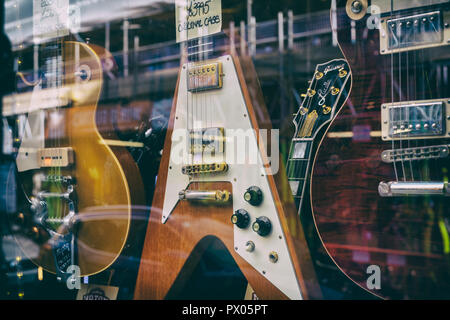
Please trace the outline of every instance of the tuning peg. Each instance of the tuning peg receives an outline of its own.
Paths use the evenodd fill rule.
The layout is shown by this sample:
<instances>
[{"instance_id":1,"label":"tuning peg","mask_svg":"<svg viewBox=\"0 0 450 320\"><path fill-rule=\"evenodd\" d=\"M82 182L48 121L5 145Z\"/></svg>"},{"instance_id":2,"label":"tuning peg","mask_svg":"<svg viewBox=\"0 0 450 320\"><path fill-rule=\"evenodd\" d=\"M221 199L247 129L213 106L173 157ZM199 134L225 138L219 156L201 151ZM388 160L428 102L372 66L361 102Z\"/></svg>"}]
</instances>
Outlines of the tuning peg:
<instances>
[{"instance_id":1,"label":"tuning peg","mask_svg":"<svg viewBox=\"0 0 450 320\"><path fill-rule=\"evenodd\" d=\"M340 89L335 87L332 87L331 90L332 95L337 95L340 91Z\"/></svg>"},{"instance_id":2,"label":"tuning peg","mask_svg":"<svg viewBox=\"0 0 450 320\"><path fill-rule=\"evenodd\" d=\"M301 94L302 99L303 98L306 98L307 96L307 94Z\"/></svg>"},{"instance_id":3,"label":"tuning peg","mask_svg":"<svg viewBox=\"0 0 450 320\"><path fill-rule=\"evenodd\" d=\"M307 94L309 97L313 97L316 93L317 92L313 89L308 89Z\"/></svg>"},{"instance_id":4,"label":"tuning peg","mask_svg":"<svg viewBox=\"0 0 450 320\"><path fill-rule=\"evenodd\" d=\"M339 70L339 77L342 78L343 78L349 73L344 69L343 68Z\"/></svg>"},{"instance_id":5,"label":"tuning peg","mask_svg":"<svg viewBox=\"0 0 450 320\"><path fill-rule=\"evenodd\" d=\"M325 105L324 107L323 105L323 114L325 114L325 115L330 113L332 109L331 107Z\"/></svg>"}]
</instances>

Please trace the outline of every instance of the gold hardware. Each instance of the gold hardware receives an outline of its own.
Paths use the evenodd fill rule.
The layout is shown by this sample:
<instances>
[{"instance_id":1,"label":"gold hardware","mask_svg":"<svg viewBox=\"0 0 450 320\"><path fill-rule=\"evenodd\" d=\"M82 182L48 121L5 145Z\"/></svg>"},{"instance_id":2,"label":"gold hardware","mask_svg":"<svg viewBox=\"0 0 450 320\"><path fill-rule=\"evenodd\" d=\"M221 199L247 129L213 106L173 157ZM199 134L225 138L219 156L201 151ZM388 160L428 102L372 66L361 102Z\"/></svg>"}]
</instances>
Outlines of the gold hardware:
<instances>
[{"instance_id":1,"label":"gold hardware","mask_svg":"<svg viewBox=\"0 0 450 320\"><path fill-rule=\"evenodd\" d=\"M279 258L277 252L273 251L269 253L269 258L270 262L275 263L277 262Z\"/></svg>"},{"instance_id":2,"label":"gold hardware","mask_svg":"<svg viewBox=\"0 0 450 320\"><path fill-rule=\"evenodd\" d=\"M348 73L345 69L340 69L339 72L339 76L340 78L344 78Z\"/></svg>"},{"instance_id":3,"label":"gold hardware","mask_svg":"<svg viewBox=\"0 0 450 320\"><path fill-rule=\"evenodd\" d=\"M200 174L214 173L225 172L228 170L228 165L224 162L222 163L198 164L192 165L187 165L182 167L182 173L187 175Z\"/></svg>"},{"instance_id":4,"label":"gold hardware","mask_svg":"<svg viewBox=\"0 0 450 320\"><path fill-rule=\"evenodd\" d=\"M222 77L223 75L222 71L223 67L221 62L215 62L211 63L196 65L189 67L188 76L188 91L193 92L203 91L208 90L221 89L223 85Z\"/></svg>"},{"instance_id":5,"label":"gold hardware","mask_svg":"<svg viewBox=\"0 0 450 320\"><path fill-rule=\"evenodd\" d=\"M300 110L300 114L302 115L306 115L307 114L309 110L307 108L301 107Z\"/></svg>"},{"instance_id":6,"label":"gold hardware","mask_svg":"<svg viewBox=\"0 0 450 320\"><path fill-rule=\"evenodd\" d=\"M335 87L332 87L331 90L332 95L337 95L340 91L340 89Z\"/></svg>"},{"instance_id":7,"label":"gold hardware","mask_svg":"<svg viewBox=\"0 0 450 320\"><path fill-rule=\"evenodd\" d=\"M189 135L190 141L190 146L191 154L207 153L214 154L219 154L224 152L225 142L225 137L224 128L208 128L206 129L192 130Z\"/></svg>"},{"instance_id":8,"label":"gold hardware","mask_svg":"<svg viewBox=\"0 0 450 320\"><path fill-rule=\"evenodd\" d=\"M319 71L317 71L315 75L315 77L318 81L319 80L324 76L324 73Z\"/></svg>"},{"instance_id":9,"label":"gold hardware","mask_svg":"<svg viewBox=\"0 0 450 320\"><path fill-rule=\"evenodd\" d=\"M313 97L316 93L316 91L312 89L308 89L307 94L309 97Z\"/></svg>"},{"instance_id":10,"label":"gold hardware","mask_svg":"<svg viewBox=\"0 0 450 320\"><path fill-rule=\"evenodd\" d=\"M363 18L366 15L368 7L368 1L366 0L348 0L346 6L346 10L347 14L351 19L355 20L359 20Z\"/></svg>"},{"instance_id":11,"label":"gold hardware","mask_svg":"<svg viewBox=\"0 0 450 320\"><path fill-rule=\"evenodd\" d=\"M328 114L331 112L332 108L328 106L323 106L323 114L327 115Z\"/></svg>"},{"instance_id":12,"label":"gold hardware","mask_svg":"<svg viewBox=\"0 0 450 320\"><path fill-rule=\"evenodd\" d=\"M191 201L214 201L227 203L230 199L230 192L226 190L205 191L199 190L184 190L179 192L179 198L180 200Z\"/></svg>"}]
</instances>

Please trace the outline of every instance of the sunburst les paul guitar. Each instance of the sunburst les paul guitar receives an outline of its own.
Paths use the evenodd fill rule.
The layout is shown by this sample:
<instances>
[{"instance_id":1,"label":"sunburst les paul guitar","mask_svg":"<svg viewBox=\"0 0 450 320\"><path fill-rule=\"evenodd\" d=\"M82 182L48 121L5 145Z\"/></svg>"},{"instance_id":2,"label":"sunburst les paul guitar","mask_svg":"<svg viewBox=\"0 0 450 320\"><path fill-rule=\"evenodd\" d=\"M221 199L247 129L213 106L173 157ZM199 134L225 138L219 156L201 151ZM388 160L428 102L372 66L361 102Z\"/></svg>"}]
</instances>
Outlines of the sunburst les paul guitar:
<instances>
[{"instance_id":1,"label":"sunburst les paul guitar","mask_svg":"<svg viewBox=\"0 0 450 320\"><path fill-rule=\"evenodd\" d=\"M215 52L214 36L191 40L186 46L189 59L181 66L155 193L154 199L139 272L135 294L135 299L162 299L175 297L192 273L209 243L215 239L221 240L259 298L266 299L302 299L320 295L301 226L295 212L286 177L281 166L276 175L268 164L267 147L258 137L263 125L269 123L258 81L250 58ZM241 137L246 144L256 148L250 149L238 144ZM215 53L207 57L206 52Z\"/></svg>"},{"instance_id":2,"label":"sunburst les paul guitar","mask_svg":"<svg viewBox=\"0 0 450 320\"><path fill-rule=\"evenodd\" d=\"M368 1L337 1L336 18L339 44L352 70L352 88L349 98L326 133L315 157L311 186L311 200L316 224L325 247L339 268L351 279L363 288L380 297L395 299L450 298L450 201L449 174L450 84L447 74L450 58L448 45L450 16L449 1L371 1L371 8Z\"/></svg>"},{"instance_id":3,"label":"sunburst les paul guitar","mask_svg":"<svg viewBox=\"0 0 450 320\"><path fill-rule=\"evenodd\" d=\"M110 64L112 56L102 48L78 42L59 40L41 44L40 57L41 75L32 92L13 95L6 100L4 115L13 117L18 130L18 151L16 160L19 177L25 196L20 212L13 222L21 227L15 236L26 255L38 265L62 278L76 272L80 276L93 275L106 269L117 259L127 240L133 205L144 204L142 183L138 168L125 147L119 147L109 142L116 141L113 129L100 133L97 128L97 114L101 109L97 104L102 90L103 74L103 64ZM74 267L67 272L70 266L79 267L79 274Z\"/></svg>"}]
</instances>

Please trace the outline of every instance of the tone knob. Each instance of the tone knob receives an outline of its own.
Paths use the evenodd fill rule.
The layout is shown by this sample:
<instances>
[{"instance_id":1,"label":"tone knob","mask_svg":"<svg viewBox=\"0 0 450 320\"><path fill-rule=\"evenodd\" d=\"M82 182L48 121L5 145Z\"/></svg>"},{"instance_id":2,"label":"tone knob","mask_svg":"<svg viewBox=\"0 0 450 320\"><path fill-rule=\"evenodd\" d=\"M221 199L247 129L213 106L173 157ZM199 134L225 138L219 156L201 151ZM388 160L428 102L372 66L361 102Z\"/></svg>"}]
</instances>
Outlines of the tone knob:
<instances>
[{"instance_id":1,"label":"tone knob","mask_svg":"<svg viewBox=\"0 0 450 320\"><path fill-rule=\"evenodd\" d=\"M243 209L239 209L233 214L231 218L231 222L238 227L242 229L243 229L247 228L250 222L250 216L247 211Z\"/></svg>"},{"instance_id":2,"label":"tone knob","mask_svg":"<svg viewBox=\"0 0 450 320\"><path fill-rule=\"evenodd\" d=\"M258 217L252 226L253 231L257 233L259 235L264 237L270 234L272 228L270 220L267 217L263 216L262 217Z\"/></svg>"},{"instance_id":3,"label":"tone knob","mask_svg":"<svg viewBox=\"0 0 450 320\"><path fill-rule=\"evenodd\" d=\"M251 186L253 187L248 188L244 194L244 200L248 202L250 204L254 206L258 206L262 203L263 199L263 194L260 188L256 186Z\"/></svg>"}]
</instances>

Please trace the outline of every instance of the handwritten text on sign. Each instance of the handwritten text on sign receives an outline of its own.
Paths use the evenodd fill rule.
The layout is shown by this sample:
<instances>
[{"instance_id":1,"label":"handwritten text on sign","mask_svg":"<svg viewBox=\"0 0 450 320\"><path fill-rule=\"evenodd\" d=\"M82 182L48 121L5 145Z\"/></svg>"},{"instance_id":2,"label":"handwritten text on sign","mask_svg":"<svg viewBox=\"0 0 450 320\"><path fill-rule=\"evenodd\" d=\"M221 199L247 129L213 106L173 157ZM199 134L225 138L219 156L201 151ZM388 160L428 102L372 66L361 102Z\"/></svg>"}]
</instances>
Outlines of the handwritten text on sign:
<instances>
[{"instance_id":1,"label":"handwritten text on sign","mask_svg":"<svg viewBox=\"0 0 450 320\"><path fill-rule=\"evenodd\" d=\"M81 24L81 13L79 4L70 5L68 0L33 0L33 30L34 42L39 43L47 41L51 39L63 37L68 35L70 30L75 33L79 31Z\"/></svg>"},{"instance_id":2,"label":"handwritten text on sign","mask_svg":"<svg viewBox=\"0 0 450 320\"><path fill-rule=\"evenodd\" d=\"M222 27L222 9L221 0L176 0L176 26L177 42L179 42L213 34L220 32Z\"/></svg>"}]
</instances>

